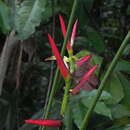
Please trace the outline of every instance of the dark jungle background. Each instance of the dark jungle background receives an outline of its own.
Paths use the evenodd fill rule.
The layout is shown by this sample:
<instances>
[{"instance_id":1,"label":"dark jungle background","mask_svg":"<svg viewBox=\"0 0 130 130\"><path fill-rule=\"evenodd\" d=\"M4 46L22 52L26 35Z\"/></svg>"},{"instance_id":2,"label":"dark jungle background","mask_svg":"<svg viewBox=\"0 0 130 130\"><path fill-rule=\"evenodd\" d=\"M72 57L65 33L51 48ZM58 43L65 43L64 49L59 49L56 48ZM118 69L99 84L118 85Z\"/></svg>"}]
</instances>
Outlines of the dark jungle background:
<instances>
[{"instance_id":1,"label":"dark jungle background","mask_svg":"<svg viewBox=\"0 0 130 130\"><path fill-rule=\"evenodd\" d=\"M38 130L38 126L24 124L24 120L29 118L40 119L43 115L46 102L48 88L52 82L56 66L54 61L45 62L44 59L52 55L50 47L48 43L47 34L48 32L54 37L58 47L60 49L63 42L58 15L60 14L64 18L66 25L68 24L73 2L73 0L39 0L39 5L36 3L38 0L0 0L0 68L0 81L1 83L3 78L2 89L2 93L0 97L0 130ZM74 47L75 53L76 53L82 50L87 50L100 57L103 58L100 73L103 73L108 66L130 28L130 0L80 0L76 12L74 20L78 19L79 22ZM113 112L115 117L114 120L110 120L109 118L99 114L90 121L90 130L130 130L130 108L130 44L128 44L119 62L118 66L114 72L115 77L111 77L110 82L113 89L111 90L114 94L118 104ZM63 92L62 88L63 84L62 80L58 85L61 86L57 90L55 98L50 114L51 119L57 119L59 108L59 102L62 96ZM7 64L2 61L2 54L8 41L8 50L3 54ZM14 41L13 36L16 36L18 40ZM1 72L6 68L6 73ZM81 120L80 119L77 115L77 120ZM32 18L32 22L28 20ZM119 86L119 88L112 86ZM79 110L77 114L80 114Z\"/></svg>"}]
</instances>

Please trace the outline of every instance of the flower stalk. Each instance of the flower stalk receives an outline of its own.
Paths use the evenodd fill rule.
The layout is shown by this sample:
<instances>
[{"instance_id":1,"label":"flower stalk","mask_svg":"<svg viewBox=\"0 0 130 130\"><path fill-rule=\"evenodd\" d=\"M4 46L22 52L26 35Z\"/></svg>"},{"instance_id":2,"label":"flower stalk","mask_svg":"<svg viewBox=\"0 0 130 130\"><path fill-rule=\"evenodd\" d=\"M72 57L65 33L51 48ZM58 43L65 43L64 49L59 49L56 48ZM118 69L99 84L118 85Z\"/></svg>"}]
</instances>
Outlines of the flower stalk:
<instances>
[{"instance_id":1,"label":"flower stalk","mask_svg":"<svg viewBox=\"0 0 130 130\"><path fill-rule=\"evenodd\" d=\"M65 111L67 107L67 105L69 98L69 92L71 83L69 78L67 81L66 79L66 83L65 90L62 102L61 109L61 113L59 114L64 115Z\"/></svg>"}]
</instances>

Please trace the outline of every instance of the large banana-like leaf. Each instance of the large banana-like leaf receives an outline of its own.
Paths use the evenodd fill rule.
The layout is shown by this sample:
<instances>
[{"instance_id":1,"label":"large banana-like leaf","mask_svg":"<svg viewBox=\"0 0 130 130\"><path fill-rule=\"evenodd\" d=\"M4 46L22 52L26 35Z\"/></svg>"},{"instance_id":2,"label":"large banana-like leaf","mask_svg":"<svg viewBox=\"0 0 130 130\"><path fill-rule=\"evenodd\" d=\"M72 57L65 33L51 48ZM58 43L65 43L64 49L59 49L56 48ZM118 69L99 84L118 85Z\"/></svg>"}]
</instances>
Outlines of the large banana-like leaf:
<instances>
[{"instance_id":1,"label":"large banana-like leaf","mask_svg":"<svg viewBox=\"0 0 130 130\"><path fill-rule=\"evenodd\" d=\"M45 10L46 2L48 0L24 0L20 5L16 3L16 9L15 26L16 30L18 33L18 35L17 35L19 39L25 39L29 37L29 36L35 32L35 27L39 25L42 19L42 14Z\"/></svg>"},{"instance_id":2,"label":"large banana-like leaf","mask_svg":"<svg viewBox=\"0 0 130 130\"><path fill-rule=\"evenodd\" d=\"M2 1L0 0L0 31L2 31L4 33L8 33L9 32L11 28L10 23L9 11L10 11L9 7Z\"/></svg>"}]
</instances>

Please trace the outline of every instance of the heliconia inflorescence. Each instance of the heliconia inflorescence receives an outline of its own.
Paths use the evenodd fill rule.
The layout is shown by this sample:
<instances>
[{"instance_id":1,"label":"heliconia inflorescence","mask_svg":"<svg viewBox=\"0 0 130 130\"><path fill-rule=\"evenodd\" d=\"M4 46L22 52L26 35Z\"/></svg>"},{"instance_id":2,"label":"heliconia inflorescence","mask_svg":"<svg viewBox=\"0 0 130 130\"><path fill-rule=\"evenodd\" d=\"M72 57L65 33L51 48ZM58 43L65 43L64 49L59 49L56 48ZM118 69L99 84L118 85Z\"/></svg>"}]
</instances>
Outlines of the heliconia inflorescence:
<instances>
[{"instance_id":1,"label":"heliconia inflorescence","mask_svg":"<svg viewBox=\"0 0 130 130\"><path fill-rule=\"evenodd\" d=\"M53 38L52 38L50 34L48 34L49 43L50 43L52 50L53 53L56 58L57 63L61 73L64 79L66 80L70 75L69 71L66 67L59 52L57 48Z\"/></svg>"},{"instance_id":2,"label":"heliconia inflorescence","mask_svg":"<svg viewBox=\"0 0 130 130\"><path fill-rule=\"evenodd\" d=\"M64 63L56 45L56 42L55 44L54 40L50 34L48 34L48 37L50 45L52 49L52 51L54 55L54 56L48 58L45 60L51 60L56 59L58 67L59 67L61 74L65 80L67 84L69 81L70 82L70 73L66 66L69 66L64 64L66 64L66 62ZM60 127L62 125L62 121L60 120L25 120L25 123L30 124L38 125L48 127ZM76 86L76 87L72 89L71 94L76 94L80 91L82 87L86 82L87 81L88 81L90 77L94 72L97 69L98 65L93 66L87 73L84 74L84 75ZM72 48L75 38L77 26L78 20L76 20L76 22L74 24L72 31L71 40L69 41L67 41L67 47L66 45L68 52L72 52L73 51ZM88 61L91 57L92 56L85 56L80 59L80 60L75 62L77 67L82 67L83 64ZM59 18L61 26L62 32L65 39L66 36L66 29L64 21L61 15L59 15ZM66 94L63 99L63 104L62 104L64 109L63 109L64 111L67 103L68 98L67 91L65 91L66 93L64 94ZM69 88L67 89L69 93ZM70 54L69 56L71 57ZM69 87L71 87L70 86L69 84ZM69 80L67 80L68 78ZM72 84L70 83L69 83L70 84Z\"/></svg>"},{"instance_id":3,"label":"heliconia inflorescence","mask_svg":"<svg viewBox=\"0 0 130 130\"><path fill-rule=\"evenodd\" d=\"M81 79L76 87L71 90L72 95L73 94L77 94L85 83L87 82L85 81L88 81L90 77L94 72L97 68L99 66L97 65L96 65L92 67Z\"/></svg>"},{"instance_id":4,"label":"heliconia inflorescence","mask_svg":"<svg viewBox=\"0 0 130 130\"><path fill-rule=\"evenodd\" d=\"M64 63L60 54L57 48L53 38L52 38L50 34L48 34L49 43L50 43L52 50L53 53L56 59L58 66L60 70L61 74L65 80L69 77L70 77L70 73L68 69L65 65L65 63ZM81 79L78 85L73 89L72 89L71 93L74 94L75 94L80 91L80 89L86 82L94 72L96 69L98 65L96 65L90 69ZM67 44L67 48L68 52L72 51L73 41L74 43L76 32L78 21L77 19L76 22L75 22L72 30L71 41L72 42L68 41ZM76 62L77 67L82 67L83 64L88 61L91 57L92 56L86 56L82 57L79 61ZM66 37L66 29L64 21L61 15L59 15L59 17L61 28L64 38Z\"/></svg>"},{"instance_id":5,"label":"heliconia inflorescence","mask_svg":"<svg viewBox=\"0 0 130 130\"><path fill-rule=\"evenodd\" d=\"M41 126L54 127L60 127L62 123L61 120L25 120L25 123L30 124L38 125Z\"/></svg>"}]
</instances>

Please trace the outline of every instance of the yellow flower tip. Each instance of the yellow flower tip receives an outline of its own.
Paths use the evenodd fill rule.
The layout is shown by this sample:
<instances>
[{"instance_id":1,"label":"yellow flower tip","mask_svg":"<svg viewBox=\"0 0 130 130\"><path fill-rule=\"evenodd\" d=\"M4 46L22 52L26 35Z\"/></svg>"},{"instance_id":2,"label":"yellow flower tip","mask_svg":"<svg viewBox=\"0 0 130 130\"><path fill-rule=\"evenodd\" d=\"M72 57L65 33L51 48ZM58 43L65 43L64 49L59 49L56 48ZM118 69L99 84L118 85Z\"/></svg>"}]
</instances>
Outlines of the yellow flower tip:
<instances>
[{"instance_id":1,"label":"yellow flower tip","mask_svg":"<svg viewBox=\"0 0 130 130\"><path fill-rule=\"evenodd\" d=\"M45 58L44 61L51 61L56 60L55 56L50 56L52 57Z\"/></svg>"}]
</instances>

